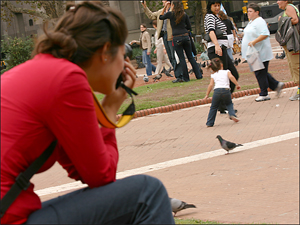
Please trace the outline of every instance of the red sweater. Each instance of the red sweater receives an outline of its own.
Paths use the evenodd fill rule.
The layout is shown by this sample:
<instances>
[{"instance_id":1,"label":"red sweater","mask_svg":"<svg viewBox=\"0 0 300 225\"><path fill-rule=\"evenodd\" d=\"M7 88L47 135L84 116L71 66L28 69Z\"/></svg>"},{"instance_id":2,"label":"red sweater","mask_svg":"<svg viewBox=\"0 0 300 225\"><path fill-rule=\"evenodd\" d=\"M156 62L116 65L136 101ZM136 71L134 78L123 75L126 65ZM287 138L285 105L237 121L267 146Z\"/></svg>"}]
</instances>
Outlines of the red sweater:
<instances>
[{"instance_id":1,"label":"red sweater","mask_svg":"<svg viewBox=\"0 0 300 225\"><path fill-rule=\"evenodd\" d=\"M12 185L19 173L23 171L46 149L53 140L58 140L58 144L54 152L43 166L39 172L45 171L58 161L73 179L80 180L91 188L98 187L115 181L118 158L118 152L114 129L99 128L94 108L92 95L85 72L78 66L64 59L58 59L49 54L39 54L32 59L8 71L1 76L1 199ZM33 191L35 185L31 184L27 190L22 192L7 211L5 215L1 220L1 224L24 223L31 213L41 208L41 202L38 196Z\"/></svg>"}]
</instances>

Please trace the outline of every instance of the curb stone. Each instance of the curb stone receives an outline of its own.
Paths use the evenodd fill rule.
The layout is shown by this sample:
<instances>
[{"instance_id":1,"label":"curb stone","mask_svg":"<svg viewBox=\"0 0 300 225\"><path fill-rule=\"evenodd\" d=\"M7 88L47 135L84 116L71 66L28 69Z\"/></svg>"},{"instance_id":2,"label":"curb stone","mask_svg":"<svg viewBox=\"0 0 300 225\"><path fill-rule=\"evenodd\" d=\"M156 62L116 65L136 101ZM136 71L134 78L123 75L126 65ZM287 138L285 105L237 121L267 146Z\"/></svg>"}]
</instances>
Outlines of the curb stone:
<instances>
[{"instance_id":1,"label":"curb stone","mask_svg":"<svg viewBox=\"0 0 300 225\"><path fill-rule=\"evenodd\" d=\"M212 97L208 97L210 98L204 99L193 100L191 101L173 104L166 106L162 106L154 108L141 110L135 112L133 119L136 118L154 114L163 113L169 112L182 109L206 104L210 104L212 100ZM232 93L232 98L238 98L246 96L255 95L260 93L260 88L255 88L253 89L245 90ZM298 86L293 82L286 82L284 85L283 89L291 87ZM116 116L116 119L119 120L121 116L121 114L120 114ZM268 91L272 91L269 88Z\"/></svg>"}]
</instances>

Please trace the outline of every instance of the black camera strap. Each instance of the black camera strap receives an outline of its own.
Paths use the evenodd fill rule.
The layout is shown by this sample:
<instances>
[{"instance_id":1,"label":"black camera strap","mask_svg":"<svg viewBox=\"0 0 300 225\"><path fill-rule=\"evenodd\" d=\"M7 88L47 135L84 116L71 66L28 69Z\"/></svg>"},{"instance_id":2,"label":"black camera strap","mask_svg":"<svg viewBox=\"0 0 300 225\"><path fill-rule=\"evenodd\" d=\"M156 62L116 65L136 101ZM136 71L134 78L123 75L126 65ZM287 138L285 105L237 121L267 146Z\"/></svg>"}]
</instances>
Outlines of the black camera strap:
<instances>
[{"instance_id":1,"label":"black camera strap","mask_svg":"<svg viewBox=\"0 0 300 225\"><path fill-rule=\"evenodd\" d=\"M49 146L24 172L21 172L15 180L15 182L10 189L6 194L1 200L0 218L1 216L1 219L6 211L22 191L22 190L26 190L30 185L30 180L34 174L38 172L38 171L47 160L50 156L54 150L57 143L57 141L53 141Z\"/></svg>"}]
</instances>

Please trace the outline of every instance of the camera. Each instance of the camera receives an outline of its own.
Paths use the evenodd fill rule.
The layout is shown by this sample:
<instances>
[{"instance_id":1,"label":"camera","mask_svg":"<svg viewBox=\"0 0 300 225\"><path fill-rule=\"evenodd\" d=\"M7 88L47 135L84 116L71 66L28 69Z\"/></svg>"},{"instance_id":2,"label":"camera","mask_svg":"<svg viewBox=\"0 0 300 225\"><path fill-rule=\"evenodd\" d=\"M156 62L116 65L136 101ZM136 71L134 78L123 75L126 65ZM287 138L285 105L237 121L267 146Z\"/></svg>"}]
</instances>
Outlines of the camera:
<instances>
[{"instance_id":1,"label":"camera","mask_svg":"<svg viewBox=\"0 0 300 225\"><path fill-rule=\"evenodd\" d=\"M142 3L144 3L144 0L139 1Z\"/></svg>"},{"instance_id":2,"label":"camera","mask_svg":"<svg viewBox=\"0 0 300 225\"><path fill-rule=\"evenodd\" d=\"M125 44L125 53L124 58L125 60L128 56L131 60L132 56L132 49L130 45L126 43ZM116 85L116 90L120 85L123 80L122 75L121 73L117 80Z\"/></svg>"}]
</instances>

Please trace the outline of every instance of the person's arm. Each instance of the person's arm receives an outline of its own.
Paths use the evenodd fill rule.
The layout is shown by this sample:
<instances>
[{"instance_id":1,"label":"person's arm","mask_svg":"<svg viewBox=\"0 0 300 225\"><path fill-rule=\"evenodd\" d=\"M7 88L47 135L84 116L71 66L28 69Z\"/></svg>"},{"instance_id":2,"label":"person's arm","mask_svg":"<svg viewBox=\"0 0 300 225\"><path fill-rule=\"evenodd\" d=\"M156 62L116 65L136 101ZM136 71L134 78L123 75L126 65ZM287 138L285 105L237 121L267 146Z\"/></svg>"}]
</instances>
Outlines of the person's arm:
<instances>
[{"instance_id":1,"label":"person's arm","mask_svg":"<svg viewBox=\"0 0 300 225\"><path fill-rule=\"evenodd\" d=\"M133 40L128 44L132 45L134 43L138 44L139 45L140 45L140 41L134 40Z\"/></svg>"},{"instance_id":2,"label":"person's arm","mask_svg":"<svg viewBox=\"0 0 300 225\"><path fill-rule=\"evenodd\" d=\"M217 38L214 30L211 30L209 33L210 38L213 43L214 43L215 47L215 54L220 55L218 56L222 56L222 50L217 40Z\"/></svg>"},{"instance_id":3,"label":"person's arm","mask_svg":"<svg viewBox=\"0 0 300 225\"><path fill-rule=\"evenodd\" d=\"M232 30L232 32L237 43L239 40L237 34L235 30Z\"/></svg>"},{"instance_id":4,"label":"person's arm","mask_svg":"<svg viewBox=\"0 0 300 225\"><path fill-rule=\"evenodd\" d=\"M211 14L207 14L205 18L205 26L207 26L208 33L211 40L215 46L215 54L222 56L222 50L217 40L217 38L215 32L215 19L213 15Z\"/></svg>"},{"instance_id":5,"label":"person's arm","mask_svg":"<svg viewBox=\"0 0 300 225\"><path fill-rule=\"evenodd\" d=\"M150 55L151 53L152 48L151 45L151 41L150 34L147 32L145 35L147 42L147 55Z\"/></svg>"},{"instance_id":6,"label":"person's arm","mask_svg":"<svg viewBox=\"0 0 300 225\"><path fill-rule=\"evenodd\" d=\"M84 74L74 73L70 73L64 80L57 92L54 102L49 109L47 115L44 115L46 121L46 125L56 138L60 146L60 150L64 152L58 160L61 165L68 171L70 177L88 184L91 188L100 186L114 181L116 173L118 158L118 151L116 142L114 129L104 128L100 129L97 120L91 90Z\"/></svg>"},{"instance_id":7,"label":"person's arm","mask_svg":"<svg viewBox=\"0 0 300 225\"><path fill-rule=\"evenodd\" d=\"M290 5L287 5L285 12L288 17L291 17L291 21L292 25L294 25L298 23L299 21L298 22L298 17L296 11L294 7Z\"/></svg>"},{"instance_id":8,"label":"person's arm","mask_svg":"<svg viewBox=\"0 0 300 225\"><path fill-rule=\"evenodd\" d=\"M267 38L269 36L267 35L261 35L254 40L249 42L248 45L250 46L254 45L253 46L259 42L260 42Z\"/></svg>"},{"instance_id":9,"label":"person's arm","mask_svg":"<svg viewBox=\"0 0 300 225\"><path fill-rule=\"evenodd\" d=\"M186 29L189 31L191 31L191 26L189 18L187 14L185 14L186 16L186 21L185 19L186 23Z\"/></svg>"},{"instance_id":10,"label":"person's arm","mask_svg":"<svg viewBox=\"0 0 300 225\"><path fill-rule=\"evenodd\" d=\"M213 88L214 84L214 80L215 79L211 78L210 83L208 86L208 88L205 96L204 99L208 98L208 97L210 93Z\"/></svg>"},{"instance_id":11,"label":"person's arm","mask_svg":"<svg viewBox=\"0 0 300 225\"><path fill-rule=\"evenodd\" d=\"M143 8L144 6L144 11L147 17L152 20L156 20L157 18L160 14L162 9L155 12L152 12L147 6L147 5L145 0L143 4L142 2Z\"/></svg>"},{"instance_id":12,"label":"person's arm","mask_svg":"<svg viewBox=\"0 0 300 225\"><path fill-rule=\"evenodd\" d=\"M162 20L164 19L161 19L161 16L163 16L168 8L169 8L170 3L171 2L167 1L162 11L161 10L160 19Z\"/></svg>"},{"instance_id":13,"label":"person's arm","mask_svg":"<svg viewBox=\"0 0 300 225\"><path fill-rule=\"evenodd\" d=\"M236 79L229 70L227 74L228 74L228 77L232 83L233 82L236 86L237 90L239 90L241 88Z\"/></svg>"},{"instance_id":14,"label":"person's arm","mask_svg":"<svg viewBox=\"0 0 300 225\"><path fill-rule=\"evenodd\" d=\"M93 102L93 98L90 87L88 83L87 78L83 71L76 71L68 74L53 93L57 93L52 102L49 102L48 110L43 115L45 125L49 128L58 141L61 153L58 159L59 163L68 171L70 177L88 184L90 188L101 186L114 181L116 174L118 158L118 152L114 129L104 128L100 128L97 119ZM126 97L126 93L120 88L107 96L105 104L103 106L107 114L112 121L116 116L116 109L119 108L120 104ZM129 65L129 59L127 58L125 64L125 68L122 73L125 85L131 88L133 87L135 78L133 65ZM67 67L64 72L67 73Z\"/></svg>"}]
</instances>

